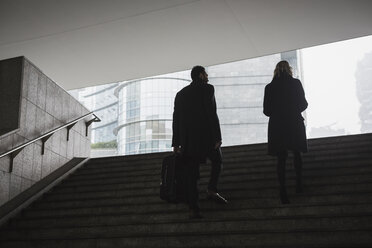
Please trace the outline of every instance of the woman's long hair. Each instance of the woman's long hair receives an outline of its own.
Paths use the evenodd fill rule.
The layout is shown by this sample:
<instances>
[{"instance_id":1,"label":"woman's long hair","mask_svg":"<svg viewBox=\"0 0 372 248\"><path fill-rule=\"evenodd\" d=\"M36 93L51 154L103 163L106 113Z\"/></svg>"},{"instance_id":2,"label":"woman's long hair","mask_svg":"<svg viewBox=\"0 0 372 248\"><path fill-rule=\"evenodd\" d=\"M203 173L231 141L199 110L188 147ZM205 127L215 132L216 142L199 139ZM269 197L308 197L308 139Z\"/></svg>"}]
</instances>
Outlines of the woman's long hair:
<instances>
[{"instance_id":1,"label":"woman's long hair","mask_svg":"<svg viewBox=\"0 0 372 248\"><path fill-rule=\"evenodd\" d=\"M276 78L286 74L292 76L293 76L292 68L287 61L283 60L284 61L280 61L276 66L275 71L274 69L274 74L273 78Z\"/></svg>"}]
</instances>

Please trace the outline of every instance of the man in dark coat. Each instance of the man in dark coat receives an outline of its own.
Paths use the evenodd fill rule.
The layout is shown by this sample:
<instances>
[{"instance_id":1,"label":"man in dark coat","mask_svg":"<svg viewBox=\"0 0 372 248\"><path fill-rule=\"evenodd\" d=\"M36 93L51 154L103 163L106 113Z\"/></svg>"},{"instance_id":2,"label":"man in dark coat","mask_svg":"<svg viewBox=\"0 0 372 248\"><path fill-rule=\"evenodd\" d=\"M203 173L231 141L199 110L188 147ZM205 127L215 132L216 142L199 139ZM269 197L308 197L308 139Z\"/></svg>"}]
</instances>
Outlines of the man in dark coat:
<instances>
[{"instance_id":1,"label":"man in dark coat","mask_svg":"<svg viewBox=\"0 0 372 248\"><path fill-rule=\"evenodd\" d=\"M307 143L304 123L304 119L301 114L308 106L302 85L300 80L292 78L292 70L287 61L282 61L277 64L272 82L265 87L264 104L264 114L270 117L268 128L268 153L278 157L278 165L277 170L280 187L280 194L282 203L289 203L285 186L285 164L289 149L294 152L294 163L296 171L296 176L297 180L296 189L298 193L302 192L302 163L301 152L307 152Z\"/></svg>"},{"instance_id":2,"label":"man in dark coat","mask_svg":"<svg viewBox=\"0 0 372 248\"><path fill-rule=\"evenodd\" d=\"M222 160L220 147L222 143L220 127L219 121L216 110L216 105L213 85L207 84L208 76L203 66L195 66L191 72L192 82L177 93L175 100L173 118L173 132L172 147L174 147L174 152L179 153L184 157L187 162L188 202L191 212L191 218L196 218L201 217L199 210L197 181L199 177L199 164L205 161L207 157L211 160L212 164L211 176L207 191L208 195L218 201L228 203L225 199L218 194L217 187L218 179L222 166Z\"/></svg>"}]
</instances>

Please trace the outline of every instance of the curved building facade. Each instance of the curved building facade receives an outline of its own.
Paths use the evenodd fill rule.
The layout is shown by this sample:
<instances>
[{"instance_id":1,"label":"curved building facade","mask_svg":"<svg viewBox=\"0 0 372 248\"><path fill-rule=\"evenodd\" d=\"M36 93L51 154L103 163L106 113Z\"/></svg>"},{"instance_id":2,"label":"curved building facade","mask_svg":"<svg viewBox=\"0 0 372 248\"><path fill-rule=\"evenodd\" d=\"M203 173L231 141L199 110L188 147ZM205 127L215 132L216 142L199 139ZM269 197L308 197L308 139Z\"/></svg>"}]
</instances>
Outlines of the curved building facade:
<instances>
[{"instance_id":1,"label":"curved building facade","mask_svg":"<svg viewBox=\"0 0 372 248\"><path fill-rule=\"evenodd\" d=\"M293 68L295 76L298 77L299 66L298 53L297 51L283 53L219 65L206 67L210 83L214 85L217 104L217 109L220 120L223 144L225 146L266 142L267 138L267 119L262 112L264 88L271 80L276 63L283 59L289 60ZM118 154L123 155L167 151L171 151L172 129L172 119L174 100L176 93L191 82L190 77L190 70L186 71L121 83L114 91L119 103L118 110L118 126L114 132L117 136Z\"/></svg>"},{"instance_id":2,"label":"curved building facade","mask_svg":"<svg viewBox=\"0 0 372 248\"><path fill-rule=\"evenodd\" d=\"M118 112L118 127L113 131L117 136L118 150L118 154L132 154L168 151L171 149L172 132L172 120L174 97L179 90L190 83L188 72L181 72L126 82L121 83L119 87L114 91L119 101Z\"/></svg>"},{"instance_id":3,"label":"curved building facade","mask_svg":"<svg viewBox=\"0 0 372 248\"><path fill-rule=\"evenodd\" d=\"M101 120L101 122L93 122L92 126L91 139L92 146L91 147L91 157L112 156L117 155L116 143L117 143L116 137L113 132L117 125L118 99L114 96L114 91L120 83L112 83L108 84L70 91L69 93L81 102L89 109L95 113Z\"/></svg>"},{"instance_id":4,"label":"curved building facade","mask_svg":"<svg viewBox=\"0 0 372 248\"><path fill-rule=\"evenodd\" d=\"M112 131L117 125L117 108L118 100L114 95L114 91L118 84L119 83L114 83L93 87L87 88L86 90L80 93L82 96L82 101L84 105L89 107L101 120L101 122L94 122L92 126L92 143L107 142L111 141L116 140L116 136L114 135Z\"/></svg>"}]
</instances>

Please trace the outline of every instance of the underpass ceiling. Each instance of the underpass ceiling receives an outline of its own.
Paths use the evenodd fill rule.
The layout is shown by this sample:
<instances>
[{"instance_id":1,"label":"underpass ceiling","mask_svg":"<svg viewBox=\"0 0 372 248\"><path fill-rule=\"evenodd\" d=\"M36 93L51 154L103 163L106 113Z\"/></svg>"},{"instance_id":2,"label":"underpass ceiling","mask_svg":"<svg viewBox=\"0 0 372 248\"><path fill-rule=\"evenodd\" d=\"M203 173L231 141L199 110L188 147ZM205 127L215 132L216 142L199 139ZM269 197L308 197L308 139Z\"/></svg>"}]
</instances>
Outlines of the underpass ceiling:
<instances>
[{"instance_id":1,"label":"underpass ceiling","mask_svg":"<svg viewBox=\"0 0 372 248\"><path fill-rule=\"evenodd\" d=\"M63 1L39 0L0 0L0 59L24 55L56 82L67 90L72 89L190 69L194 64L212 65L322 44L368 35L372 34L372 0L314 0L310 1L298 0L149 0L124 1L120 0L67 0Z\"/></svg>"}]
</instances>

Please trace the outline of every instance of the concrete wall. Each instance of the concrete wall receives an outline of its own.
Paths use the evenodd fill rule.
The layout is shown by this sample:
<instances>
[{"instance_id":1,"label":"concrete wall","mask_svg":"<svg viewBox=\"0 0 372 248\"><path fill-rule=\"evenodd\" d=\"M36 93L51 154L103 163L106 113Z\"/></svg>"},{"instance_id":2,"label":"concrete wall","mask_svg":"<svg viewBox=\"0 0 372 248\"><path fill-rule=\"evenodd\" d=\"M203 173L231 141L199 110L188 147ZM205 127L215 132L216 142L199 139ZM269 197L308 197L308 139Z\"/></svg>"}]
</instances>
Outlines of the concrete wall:
<instances>
[{"instance_id":1,"label":"concrete wall","mask_svg":"<svg viewBox=\"0 0 372 248\"><path fill-rule=\"evenodd\" d=\"M22 83L19 131L0 136L0 154L8 150L79 117L90 112L86 108L44 74L38 68L22 56ZM85 136L85 121L81 120L70 131L70 138L67 142L67 130L63 129L55 133L46 143L45 150L45 154L41 156L41 140L28 146L14 159L13 172L9 174L9 155L0 159L0 206L34 184L36 182L64 164L74 157L89 157L90 151L90 128L88 137ZM93 118L89 117L86 120Z\"/></svg>"}]
</instances>

